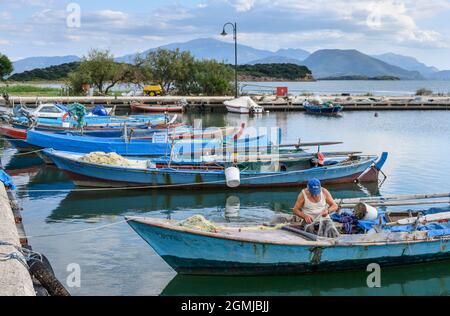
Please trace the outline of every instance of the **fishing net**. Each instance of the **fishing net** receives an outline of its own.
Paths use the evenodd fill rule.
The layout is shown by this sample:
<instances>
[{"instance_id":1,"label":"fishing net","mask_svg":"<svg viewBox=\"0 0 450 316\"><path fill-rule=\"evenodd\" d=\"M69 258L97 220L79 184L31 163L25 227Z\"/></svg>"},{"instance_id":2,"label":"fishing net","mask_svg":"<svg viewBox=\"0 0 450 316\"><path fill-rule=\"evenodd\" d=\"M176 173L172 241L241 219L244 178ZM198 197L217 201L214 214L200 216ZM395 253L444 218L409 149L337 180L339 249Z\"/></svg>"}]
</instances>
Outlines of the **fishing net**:
<instances>
[{"instance_id":1,"label":"fishing net","mask_svg":"<svg viewBox=\"0 0 450 316\"><path fill-rule=\"evenodd\" d=\"M180 226L192 229L210 232L216 232L218 231L218 227L211 222L207 220L201 215L195 215L193 216L188 218L178 224Z\"/></svg>"},{"instance_id":2,"label":"fishing net","mask_svg":"<svg viewBox=\"0 0 450 316\"><path fill-rule=\"evenodd\" d=\"M68 113L71 118L72 118L76 117L77 125L78 128L82 128L85 124L86 109L85 106L79 103L75 103L68 106Z\"/></svg>"},{"instance_id":3,"label":"fishing net","mask_svg":"<svg viewBox=\"0 0 450 316\"><path fill-rule=\"evenodd\" d=\"M109 165L122 166L132 166L132 162L127 159L121 156L116 153L94 152L93 152L81 157L82 162L83 161L84 161L92 163Z\"/></svg>"},{"instance_id":4,"label":"fishing net","mask_svg":"<svg viewBox=\"0 0 450 316\"><path fill-rule=\"evenodd\" d=\"M331 218L329 217L317 216L311 224L307 224L304 229L307 232L321 236L319 237L336 238L340 236L340 235L333 222Z\"/></svg>"}]
</instances>

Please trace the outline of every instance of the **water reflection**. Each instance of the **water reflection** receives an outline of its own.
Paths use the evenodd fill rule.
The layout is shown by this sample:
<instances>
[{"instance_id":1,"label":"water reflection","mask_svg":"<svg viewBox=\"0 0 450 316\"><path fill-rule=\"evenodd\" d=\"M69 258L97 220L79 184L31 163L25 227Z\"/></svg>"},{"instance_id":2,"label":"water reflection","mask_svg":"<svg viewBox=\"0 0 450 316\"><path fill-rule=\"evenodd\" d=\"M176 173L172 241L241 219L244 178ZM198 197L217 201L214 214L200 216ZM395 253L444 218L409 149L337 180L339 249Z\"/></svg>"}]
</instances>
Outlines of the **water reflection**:
<instances>
[{"instance_id":1,"label":"water reflection","mask_svg":"<svg viewBox=\"0 0 450 316\"><path fill-rule=\"evenodd\" d=\"M224 220L235 221L253 221L261 218L251 215L259 209L275 212L290 212L293 205L299 193L300 188L291 188L289 189L267 190L241 190L237 191L217 190L206 190L193 192L189 190L136 190L98 191L72 191L66 195L48 217L48 221L58 221L76 218L89 218L101 215L123 215L133 213L152 217L151 213L163 211L169 218L173 214L185 212L192 213L205 213L205 210L216 210L221 213ZM329 188L336 198L360 197L378 194L376 185L366 186L353 184L329 186ZM49 177L51 173L58 178L58 173L51 168L44 173ZM37 185L32 185L29 189L33 189ZM40 183L48 178L44 177Z\"/></svg>"},{"instance_id":2,"label":"water reflection","mask_svg":"<svg viewBox=\"0 0 450 316\"><path fill-rule=\"evenodd\" d=\"M32 175L37 173L40 169L41 165L43 164L43 160L35 154L29 154L27 155L19 154L14 151L11 155L7 151L5 156L2 156L2 163L3 167L8 174L12 176L28 175Z\"/></svg>"},{"instance_id":3,"label":"water reflection","mask_svg":"<svg viewBox=\"0 0 450 316\"><path fill-rule=\"evenodd\" d=\"M410 265L407 269L401 267L381 268L381 288L368 288L366 284L368 273L364 271L359 271L291 276L251 277L221 277L189 276L177 275L166 287L160 295L167 296L200 295L266 296L283 295L301 296L316 295L326 296L331 295L398 295L450 295L450 265L445 261L431 264Z\"/></svg>"}]
</instances>

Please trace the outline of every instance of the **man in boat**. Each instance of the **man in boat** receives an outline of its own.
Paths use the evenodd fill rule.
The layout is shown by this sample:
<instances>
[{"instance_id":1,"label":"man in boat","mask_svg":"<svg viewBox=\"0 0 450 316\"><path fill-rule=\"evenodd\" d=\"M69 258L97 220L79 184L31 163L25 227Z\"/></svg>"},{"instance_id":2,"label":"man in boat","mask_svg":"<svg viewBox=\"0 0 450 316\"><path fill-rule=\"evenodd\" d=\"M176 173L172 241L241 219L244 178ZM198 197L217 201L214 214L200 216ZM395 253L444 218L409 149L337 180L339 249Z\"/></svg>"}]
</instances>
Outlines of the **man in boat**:
<instances>
[{"instance_id":1,"label":"man in boat","mask_svg":"<svg viewBox=\"0 0 450 316\"><path fill-rule=\"evenodd\" d=\"M316 179L312 179L308 181L307 187L299 194L293 210L293 214L302 219L306 224L310 224L314 222L314 220L320 216L325 217L329 217L329 214L338 210L338 206L330 193L326 188L322 188L320 180Z\"/></svg>"}]
</instances>

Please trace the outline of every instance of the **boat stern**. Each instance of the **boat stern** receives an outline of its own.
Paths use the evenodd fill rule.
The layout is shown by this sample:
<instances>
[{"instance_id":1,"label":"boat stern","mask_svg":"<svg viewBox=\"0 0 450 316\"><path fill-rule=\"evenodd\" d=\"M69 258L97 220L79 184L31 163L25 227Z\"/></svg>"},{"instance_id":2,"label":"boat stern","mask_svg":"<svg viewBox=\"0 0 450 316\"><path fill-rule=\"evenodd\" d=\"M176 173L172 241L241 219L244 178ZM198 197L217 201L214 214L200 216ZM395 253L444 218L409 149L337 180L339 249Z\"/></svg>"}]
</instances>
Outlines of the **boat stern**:
<instances>
[{"instance_id":1,"label":"boat stern","mask_svg":"<svg viewBox=\"0 0 450 316\"><path fill-rule=\"evenodd\" d=\"M377 182L379 177L379 173L382 172L382 169L388 157L388 152L383 152L380 157L373 165L357 178L357 182Z\"/></svg>"}]
</instances>

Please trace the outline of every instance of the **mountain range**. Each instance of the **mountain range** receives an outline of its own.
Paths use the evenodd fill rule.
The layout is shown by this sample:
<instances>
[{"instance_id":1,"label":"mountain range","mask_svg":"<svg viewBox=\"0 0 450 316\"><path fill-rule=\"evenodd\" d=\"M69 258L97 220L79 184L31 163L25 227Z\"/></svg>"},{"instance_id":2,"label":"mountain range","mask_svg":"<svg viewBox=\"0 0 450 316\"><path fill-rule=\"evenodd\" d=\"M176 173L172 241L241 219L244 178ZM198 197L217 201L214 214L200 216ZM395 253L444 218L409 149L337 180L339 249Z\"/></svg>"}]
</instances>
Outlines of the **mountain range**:
<instances>
[{"instance_id":1,"label":"mountain range","mask_svg":"<svg viewBox=\"0 0 450 316\"><path fill-rule=\"evenodd\" d=\"M65 56L61 56L39 57L32 57L26 58L13 62L14 73L21 73L25 71L32 70L38 68L44 68L57 65L79 61L80 57L73 55L69 55Z\"/></svg>"},{"instance_id":2,"label":"mountain range","mask_svg":"<svg viewBox=\"0 0 450 316\"><path fill-rule=\"evenodd\" d=\"M246 45L238 44L238 64L289 63L306 66L312 71L315 78L319 78L346 76L391 76L403 79L427 79L450 80L450 71L440 71L436 68L424 64L412 57L391 53L370 56L356 50L323 49L312 53L302 49L281 49L277 51L258 49ZM201 38L181 43L174 43L158 47L164 49L174 49L178 48L182 51L189 51L198 59L213 59L227 63L234 64L234 43L221 41L209 38ZM32 57L23 59L13 62L15 73L67 63L80 60L79 56L69 55L70 56ZM138 53L115 58L119 62L133 62ZM145 54L158 48L153 48L140 53Z\"/></svg>"}]
</instances>

